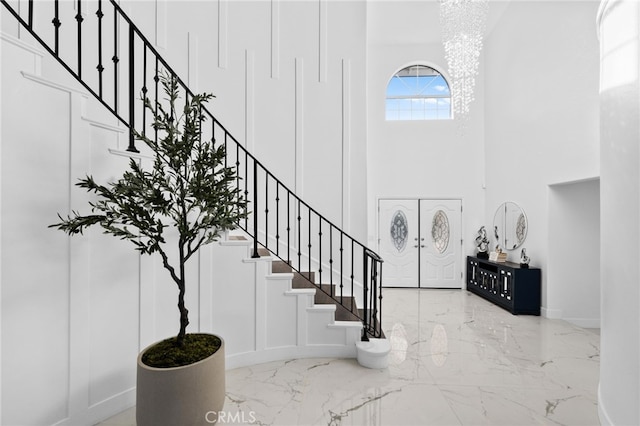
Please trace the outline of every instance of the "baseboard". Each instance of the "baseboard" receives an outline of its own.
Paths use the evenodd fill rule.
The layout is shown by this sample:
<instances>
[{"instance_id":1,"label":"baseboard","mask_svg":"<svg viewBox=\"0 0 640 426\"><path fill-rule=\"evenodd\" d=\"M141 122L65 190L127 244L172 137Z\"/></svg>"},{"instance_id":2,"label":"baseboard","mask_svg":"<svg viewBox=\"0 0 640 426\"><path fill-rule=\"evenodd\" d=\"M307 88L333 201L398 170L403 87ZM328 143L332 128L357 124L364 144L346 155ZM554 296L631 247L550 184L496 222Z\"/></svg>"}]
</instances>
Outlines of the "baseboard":
<instances>
[{"instance_id":1,"label":"baseboard","mask_svg":"<svg viewBox=\"0 0 640 426\"><path fill-rule=\"evenodd\" d=\"M562 315L563 311L560 309L552 309L544 307L541 307L541 316L551 319L563 319Z\"/></svg>"},{"instance_id":2,"label":"baseboard","mask_svg":"<svg viewBox=\"0 0 640 426\"><path fill-rule=\"evenodd\" d=\"M575 318L565 317L562 309L552 309L544 307L541 307L541 316L550 319L560 319L568 322L583 328L600 328L600 318Z\"/></svg>"},{"instance_id":3,"label":"baseboard","mask_svg":"<svg viewBox=\"0 0 640 426\"><path fill-rule=\"evenodd\" d=\"M76 415L72 414L67 418L57 423L53 426L93 425L94 425L107 419L116 414L135 406L136 398L136 388L134 387L106 399L89 407Z\"/></svg>"},{"instance_id":4,"label":"baseboard","mask_svg":"<svg viewBox=\"0 0 640 426\"><path fill-rule=\"evenodd\" d=\"M561 318L568 322L583 328L600 328L601 322L599 318Z\"/></svg>"},{"instance_id":5,"label":"baseboard","mask_svg":"<svg viewBox=\"0 0 640 426\"><path fill-rule=\"evenodd\" d=\"M598 409L598 413L600 424L603 426L607 426L614 425L610 418L608 414L604 403L602 399L600 382L597 391Z\"/></svg>"},{"instance_id":6,"label":"baseboard","mask_svg":"<svg viewBox=\"0 0 640 426\"><path fill-rule=\"evenodd\" d=\"M355 343L352 345L322 345L292 346L271 348L260 351L254 351L230 355L226 356L226 370L276 361L287 360L302 358L356 358L356 348Z\"/></svg>"}]
</instances>

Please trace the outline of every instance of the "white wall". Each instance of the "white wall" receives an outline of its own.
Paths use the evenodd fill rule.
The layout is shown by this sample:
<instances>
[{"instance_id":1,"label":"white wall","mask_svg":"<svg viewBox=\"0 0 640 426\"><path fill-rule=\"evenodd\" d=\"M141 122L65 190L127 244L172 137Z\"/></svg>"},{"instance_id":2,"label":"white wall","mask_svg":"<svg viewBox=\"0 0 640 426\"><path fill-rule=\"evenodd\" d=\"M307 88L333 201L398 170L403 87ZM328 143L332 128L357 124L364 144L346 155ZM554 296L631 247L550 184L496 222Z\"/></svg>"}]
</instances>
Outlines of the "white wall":
<instances>
[{"instance_id":1,"label":"white wall","mask_svg":"<svg viewBox=\"0 0 640 426\"><path fill-rule=\"evenodd\" d=\"M71 206L79 208L89 200L84 191L70 187L78 178L89 172L101 180L112 179L128 163L125 157L108 155L107 148L117 146L122 130L100 122L103 117L88 117L86 105L89 100L71 80L66 85L39 78L41 56L19 41L2 34L2 218L2 273L0 281L2 296L2 424L52 424L66 418L77 424L90 422L86 409L92 406L92 415L99 417L125 408L134 401L135 363L139 340L138 255L115 239L106 237L98 230L92 230L81 237L70 239L61 232L46 227L57 221L56 213L66 214Z\"/></svg>"},{"instance_id":2,"label":"white wall","mask_svg":"<svg viewBox=\"0 0 640 426\"><path fill-rule=\"evenodd\" d=\"M368 7L370 41L367 47L367 72L368 120L367 125L369 241L370 246L377 247L377 199L382 198L459 198L463 200L463 224L462 235L465 242L464 249L465 255L474 253L476 232L484 223L483 185L484 181L484 89L482 68L476 84L476 100L471 105L471 111L464 132L460 128L455 120L411 121L385 121L385 93L388 82L397 71L412 64L422 64L430 66L448 76L442 44L433 42L430 31L415 31L415 26L404 29L403 22L414 22L416 16L435 17L437 23L438 2L393 1L389 2L371 2ZM406 37L411 38L413 42L407 42ZM405 38L403 31L410 32Z\"/></svg>"},{"instance_id":3,"label":"white wall","mask_svg":"<svg viewBox=\"0 0 640 426\"><path fill-rule=\"evenodd\" d=\"M396 71L412 63L421 63L435 67L447 75L443 49L436 30L438 10L438 2L372 2L368 8L368 108L369 242L374 245L377 233L375 220L376 200L380 197L462 197L465 206L463 232L466 254L473 254L475 232L482 224L491 227L495 211L503 201L514 201L524 209L529 221L529 231L524 246L532 259L532 266L541 267L543 275L543 314L550 316L563 315L547 308L571 305L570 294L547 288L548 258L551 249L549 219L551 215L549 200L549 185L599 177L598 96L598 45L594 25L597 3L592 1L540 2L534 1L490 2L489 28L483 51L475 101L471 106L471 117L464 134L458 132L454 122L385 122L384 117L384 92L387 82ZM510 260L518 261L519 251L510 253ZM415 21L424 21L424 28Z\"/></svg>"},{"instance_id":4,"label":"white wall","mask_svg":"<svg viewBox=\"0 0 640 426\"><path fill-rule=\"evenodd\" d=\"M365 129L366 96L365 29L367 4L364 0L342 1L260 1L158 1L148 2L124 2L124 8L151 33L154 27L160 29L160 52L181 76L189 76L189 84L197 91L208 91L217 95L211 104L213 112L231 133L286 185L330 220L364 243L366 233L366 152ZM158 15L157 23L149 22L149 18Z\"/></svg>"},{"instance_id":5,"label":"white wall","mask_svg":"<svg viewBox=\"0 0 640 426\"><path fill-rule=\"evenodd\" d=\"M514 201L522 207L528 218L529 230L524 244L531 259L531 265L542 268L542 301L543 315L548 315L547 307L563 306L567 303L562 292L553 292L547 277L550 251L549 224L550 207L548 193L550 184L582 180L599 176L598 77L598 47L594 25L597 3L593 1L542 2L519 1L510 3L505 9L501 20L486 40L485 73L486 178L487 183L485 216L490 222L498 205L505 201ZM517 260L519 251L510 253L510 259Z\"/></svg>"},{"instance_id":6,"label":"white wall","mask_svg":"<svg viewBox=\"0 0 640 426\"><path fill-rule=\"evenodd\" d=\"M600 90L601 114L601 249L602 314L600 375L598 408L602 425L640 424L640 315L639 265L640 249L638 239L640 232L640 161L638 143L640 136L640 84L639 77L640 61L638 55L640 48L640 7L637 1L611 1L602 3L598 24L600 39L601 71Z\"/></svg>"}]
</instances>

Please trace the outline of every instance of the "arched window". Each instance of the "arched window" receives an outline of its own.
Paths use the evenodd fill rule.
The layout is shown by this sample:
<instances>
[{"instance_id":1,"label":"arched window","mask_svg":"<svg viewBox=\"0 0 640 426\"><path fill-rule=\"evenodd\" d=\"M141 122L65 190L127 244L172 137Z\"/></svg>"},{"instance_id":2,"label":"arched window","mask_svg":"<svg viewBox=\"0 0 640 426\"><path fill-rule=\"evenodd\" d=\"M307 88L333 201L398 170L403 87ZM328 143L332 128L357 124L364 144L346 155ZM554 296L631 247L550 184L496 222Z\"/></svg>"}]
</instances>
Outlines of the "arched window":
<instances>
[{"instance_id":1,"label":"arched window","mask_svg":"<svg viewBox=\"0 0 640 426\"><path fill-rule=\"evenodd\" d=\"M451 119L451 99L450 88L444 77L436 70L430 67L422 65L412 65L397 72L389 81L386 92L386 120L426 120Z\"/></svg>"}]
</instances>

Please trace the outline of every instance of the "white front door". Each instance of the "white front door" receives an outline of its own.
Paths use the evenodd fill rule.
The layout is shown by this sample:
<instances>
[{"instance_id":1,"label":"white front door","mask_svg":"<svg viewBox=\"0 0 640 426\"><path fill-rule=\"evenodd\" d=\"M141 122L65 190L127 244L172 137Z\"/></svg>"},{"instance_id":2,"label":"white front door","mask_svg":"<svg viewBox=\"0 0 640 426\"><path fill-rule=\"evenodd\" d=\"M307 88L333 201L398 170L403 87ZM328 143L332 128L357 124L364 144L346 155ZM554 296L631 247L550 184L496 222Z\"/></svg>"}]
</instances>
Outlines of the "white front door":
<instances>
[{"instance_id":1,"label":"white front door","mask_svg":"<svg viewBox=\"0 0 640 426\"><path fill-rule=\"evenodd\" d=\"M379 251L384 261L383 268L383 287L418 287L418 232L418 205L417 200L400 200L380 199L379 204L378 227Z\"/></svg>"},{"instance_id":2,"label":"white front door","mask_svg":"<svg viewBox=\"0 0 640 426\"><path fill-rule=\"evenodd\" d=\"M461 218L461 200L420 200L420 246L420 287L431 288L462 288L461 265L462 261Z\"/></svg>"}]
</instances>

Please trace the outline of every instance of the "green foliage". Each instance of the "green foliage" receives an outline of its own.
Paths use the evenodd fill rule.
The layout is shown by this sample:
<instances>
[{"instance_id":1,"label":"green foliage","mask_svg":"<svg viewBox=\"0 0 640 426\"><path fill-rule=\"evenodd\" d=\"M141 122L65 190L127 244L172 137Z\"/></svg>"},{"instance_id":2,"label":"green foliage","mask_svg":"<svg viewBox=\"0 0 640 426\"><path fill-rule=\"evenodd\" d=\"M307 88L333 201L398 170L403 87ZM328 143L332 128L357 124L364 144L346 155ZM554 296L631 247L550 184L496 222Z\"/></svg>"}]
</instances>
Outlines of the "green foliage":
<instances>
[{"instance_id":1,"label":"green foliage","mask_svg":"<svg viewBox=\"0 0 640 426\"><path fill-rule=\"evenodd\" d=\"M215 148L212 142L202 138L202 125L207 117L201 113L202 106L212 98L211 94L194 95L188 102L180 101L184 106L178 116L179 90L177 80L170 76L160 76L166 99L165 106L160 102L153 103L145 97L145 107L154 117L153 127L157 132L157 141L135 131L136 139L145 143L153 152L153 166L147 171L132 157L127 171L116 181L101 186L90 175L81 180L76 185L96 194L98 201L90 202L91 214L83 215L76 211L65 218L59 215L61 222L50 225L71 235L80 234L89 226L100 225L105 233L131 242L143 254L160 253L164 265L179 288L179 306L181 314L181 329L178 340L184 339L184 329L188 322L184 299L184 265L202 246L218 239L223 231L234 228L240 219L246 217L246 203L236 185L237 174L234 168L224 166L225 150L223 143ZM166 245L165 230L173 226L178 232L177 246L179 255L178 269L171 265L166 250Z\"/></svg>"}]
</instances>

